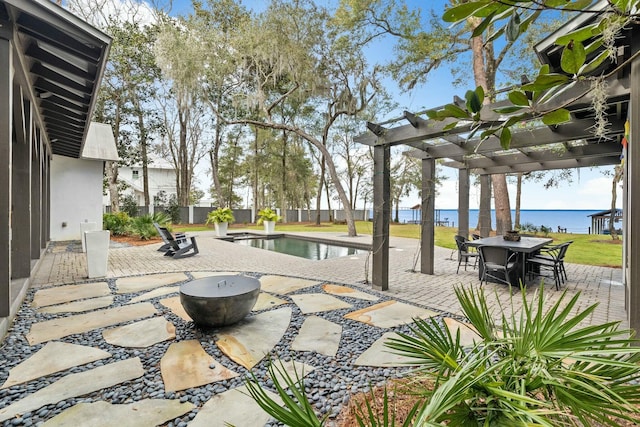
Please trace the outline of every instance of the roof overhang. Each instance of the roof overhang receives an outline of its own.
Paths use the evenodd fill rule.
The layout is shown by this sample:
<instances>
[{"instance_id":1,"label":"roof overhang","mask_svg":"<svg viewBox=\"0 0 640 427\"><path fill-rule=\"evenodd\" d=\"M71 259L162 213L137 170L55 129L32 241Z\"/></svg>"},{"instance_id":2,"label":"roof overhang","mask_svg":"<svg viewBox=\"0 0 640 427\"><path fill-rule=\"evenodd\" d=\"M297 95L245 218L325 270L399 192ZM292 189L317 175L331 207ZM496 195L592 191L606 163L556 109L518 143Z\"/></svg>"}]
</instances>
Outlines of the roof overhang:
<instances>
[{"instance_id":1,"label":"roof overhang","mask_svg":"<svg viewBox=\"0 0 640 427\"><path fill-rule=\"evenodd\" d=\"M14 65L17 79L22 83L23 89L36 107L35 117L44 131L43 136L50 146L53 154L77 158L81 156L91 120L112 39L53 2L46 0L0 0L0 23L8 21L15 53Z\"/></svg>"}]
</instances>

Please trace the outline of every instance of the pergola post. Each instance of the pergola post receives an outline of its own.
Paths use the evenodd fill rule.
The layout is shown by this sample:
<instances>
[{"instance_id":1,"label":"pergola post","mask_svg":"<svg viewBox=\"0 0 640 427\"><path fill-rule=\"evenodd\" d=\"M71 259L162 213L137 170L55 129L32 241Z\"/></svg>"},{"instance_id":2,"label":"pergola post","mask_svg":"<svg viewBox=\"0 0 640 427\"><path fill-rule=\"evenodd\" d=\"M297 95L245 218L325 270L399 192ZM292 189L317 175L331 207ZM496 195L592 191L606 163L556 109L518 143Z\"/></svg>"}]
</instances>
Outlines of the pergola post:
<instances>
[{"instance_id":1,"label":"pergola post","mask_svg":"<svg viewBox=\"0 0 640 427\"><path fill-rule=\"evenodd\" d=\"M387 145L376 145L373 147L374 167L374 180L373 178L374 190L373 200L374 206L373 229L373 263L372 282L374 290L384 291L388 290L389 282L389 226L391 210L390 195L390 147Z\"/></svg>"},{"instance_id":2,"label":"pergola post","mask_svg":"<svg viewBox=\"0 0 640 427\"><path fill-rule=\"evenodd\" d=\"M626 269L627 310L629 321L629 327L640 333L640 195L632 196L640 187L640 135L640 94L640 87L636 84L632 84L630 88L630 95L628 116L630 123L630 141L627 147L627 176L626 180L627 188L628 206L625 215L627 228L624 232L625 240L628 240ZM635 58L631 65L630 82L640 82L640 58ZM636 31L632 37L632 52L640 51L640 36Z\"/></svg>"},{"instance_id":3,"label":"pergola post","mask_svg":"<svg viewBox=\"0 0 640 427\"><path fill-rule=\"evenodd\" d=\"M13 91L14 105L13 113L15 129L15 136L12 149L12 165L11 169L13 186L12 187L12 221L11 225L13 238L11 243L12 279L24 278L29 277L31 268L31 252L30 248L31 230L31 202L30 198L31 182L31 175L30 171L31 163L31 102L23 100L21 87L16 84Z\"/></svg>"},{"instance_id":4,"label":"pergola post","mask_svg":"<svg viewBox=\"0 0 640 427\"><path fill-rule=\"evenodd\" d=\"M491 180L490 175L480 175L480 198L479 215L480 237L489 237L491 229Z\"/></svg>"},{"instance_id":5,"label":"pergola post","mask_svg":"<svg viewBox=\"0 0 640 427\"><path fill-rule=\"evenodd\" d=\"M43 150L41 135L40 131L36 128L33 133L31 142L32 146L31 161L31 252L31 259L39 259L41 250L41 240L43 239L42 226L42 202L41 198L42 190L42 175L41 158Z\"/></svg>"},{"instance_id":6,"label":"pergola post","mask_svg":"<svg viewBox=\"0 0 640 427\"><path fill-rule=\"evenodd\" d=\"M426 274L434 274L434 259L435 255L434 246L434 240L435 232L434 228L435 192L435 159L431 158L422 158L422 179L421 234L421 273Z\"/></svg>"},{"instance_id":7,"label":"pergola post","mask_svg":"<svg viewBox=\"0 0 640 427\"><path fill-rule=\"evenodd\" d=\"M10 316L11 297L10 293L11 275L11 197L12 192L11 173L12 145L12 94L13 90L12 79L12 48L8 29L3 28L4 21L0 27L0 64L7 64L0 67L0 93L4 94L0 98L0 243L0 290L0 317L6 317Z\"/></svg>"},{"instance_id":8,"label":"pergola post","mask_svg":"<svg viewBox=\"0 0 640 427\"><path fill-rule=\"evenodd\" d=\"M469 173L468 169L459 169L458 200L458 235L468 238L469 234Z\"/></svg>"}]
</instances>

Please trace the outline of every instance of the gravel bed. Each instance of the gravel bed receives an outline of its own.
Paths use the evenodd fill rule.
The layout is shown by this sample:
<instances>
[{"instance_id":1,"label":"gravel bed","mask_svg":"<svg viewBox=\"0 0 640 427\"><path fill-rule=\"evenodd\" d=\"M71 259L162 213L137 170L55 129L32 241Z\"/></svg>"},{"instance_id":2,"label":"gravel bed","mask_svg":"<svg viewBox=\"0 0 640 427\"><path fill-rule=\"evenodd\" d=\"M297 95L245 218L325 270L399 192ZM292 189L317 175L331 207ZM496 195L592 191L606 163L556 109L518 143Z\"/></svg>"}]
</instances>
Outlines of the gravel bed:
<instances>
[{"instance_id":1,"label":"gravel bed","mask_svg":"<svg viewBox=\"0 0 640 427\"><path fill-rule=\"evenodd\" d=\"M235 378L177 392L165 392L160 370L160 361L173 340L162 342L147 348L125 348L108 344L102 337L103 328L59 339L65 342L100 348L111 353L112 357L77 367L22 384L0 390L0 408L11 404L71 373L83 372L99 366L134 357L140 357L146 373L140 378L86 395L45 406L16 418L4 422L2 426L36 426L74 405L81 402L105 401L116 404L129 403L148 398L178 399L182 402L191 402L196 406L192 411L164 425L173 427L186 425L212 396L243 385L249 371L224 355L215 344L217 329L200 329L175 315L157 301L172 295L163 295L149 300L163 316L176 326L176 341L197 339L207 353L224 366L240 374ZM369 289L368 293L380 296L380 301L374 302L342 296L338 298L352 304L351 308L313 314L341 325L343 329L339 349L335 358L312 352L299 352L291 349L291 344L306 317L288 296L277 296L288 301L292 311L291 321L285 334L269 355L251 370L265 388L275 391L272 381L266 377L270 359L296 360L314 366L315 370L307 375L304 382L306 393L318 414L335 418L353 393L361 392L382 384L389 379L402 377L410 368L392 368L362 367L353 365L358 356L372 345L385 331L410 332L407 325L394 328L380 328L343 318L345 314L374 304L393 299ZM9 370L42 348L44 344L30 346L25 337L33 323L65 316L65 314L39 314L31 305L35 291L31 288L0 348L0 384L7 380ZM107 279L116 301L108 308L120 306L146 291L121 295L115 293L115 279ZM321 285L330 282L324 282L291 294L322 293ZM456 317L446 312L438 316ZM259 279L259 273L248 274ZM270 426L279 425L275 421Z\"/></svg>"}]
</instances>

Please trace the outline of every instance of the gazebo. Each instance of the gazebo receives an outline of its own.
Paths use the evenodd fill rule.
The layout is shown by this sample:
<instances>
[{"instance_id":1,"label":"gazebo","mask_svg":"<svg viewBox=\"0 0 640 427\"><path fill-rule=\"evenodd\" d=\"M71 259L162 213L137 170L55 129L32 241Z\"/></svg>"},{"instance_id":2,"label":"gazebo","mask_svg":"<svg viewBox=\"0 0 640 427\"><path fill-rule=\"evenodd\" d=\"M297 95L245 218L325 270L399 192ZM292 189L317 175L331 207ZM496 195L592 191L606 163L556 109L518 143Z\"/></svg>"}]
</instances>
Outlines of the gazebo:
<instances>
[{"instance_id":1,"label":"gazebo","mask_svg":"<svg viewBox=\"0 0 640 427\"><path fill-rule=\"evenodd\" d=\"M607 234L609 231L609 225L611 218L612 210L605 211L599 212L589 215L591 218L591 225L589 231L590 234ZM619 209L615 209L614 216L614 222L620 222L623 218L623 212Z\"/></svg>"},{"instance_id":2,"label":"gazebo","mask_svg":"<svg viewBox=\"0 0 640 427\"><path fill-rule=\"evenodd\" d=\"M591 107L592 96L579 96L589 89L589 81L578 82L555 98L554 105L560 106L570 102L571 121L562 125L548 126L531 122L525 129L513 130L510 150L503 150L496 136L481 142L478 138L465 139L470 127L461 123L449 130L452 120L435 121L407 111L401 118L383 123L367 123L370 132L357 138L357 142L374 147L374 218L373 247L378 249L373 253L373 287L378 290L388 290L390 194L390 161L391 147L402 145L410 149L406 154L422 159L422 188L421 273L434 275L434 220L435 162L440 159L444 165L458 169L459 178L458 227L459 234L466 235L469 229L469 174L480 174L480 184L486 189L490 188L490 175L523 172L620 164L625 120L637 116L640 106L640 58L635 58L630 64L608 79L607 117L610 124L606 140L594 137L591 131L595 121ZM622 266L629 326L640 331L640 234L631 232L640 228L640 197L633 198L633 185L640 180L640 159L640 152L631 141L626 148L623 185L623 217L624 245ZM536 53L543 63L549 64L552 72L562 73L560 62L561 48L553 44L557 37L574 29L589 24L597 18L597 14L583 14L569 22L536 46ZM618 64L633 57L640 49L640 31L629 30L617 41L619 56ZM481 116L484 123L493 124L506 120L493 110L510 104L504 100L482 107ZM640 139L640 120L630 120L630 141ZM487 236L490 228L490 218L480 218L480 234ZM596 73L608 73L618 65L606 63ZM485 198L481 209L489 209L490 200Z\"/></svg>"}]
</instances>

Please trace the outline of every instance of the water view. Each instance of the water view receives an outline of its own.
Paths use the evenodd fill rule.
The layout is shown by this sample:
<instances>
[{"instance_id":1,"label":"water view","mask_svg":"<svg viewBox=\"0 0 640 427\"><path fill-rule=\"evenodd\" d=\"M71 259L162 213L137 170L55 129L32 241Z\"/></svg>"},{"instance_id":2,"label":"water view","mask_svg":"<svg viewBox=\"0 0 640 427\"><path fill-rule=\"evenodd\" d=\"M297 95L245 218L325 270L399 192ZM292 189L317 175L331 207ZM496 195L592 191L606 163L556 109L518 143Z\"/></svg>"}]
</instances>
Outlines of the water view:
<instances>
[{"instance_id":1,"label":"water view","mask_svg":"<svg viewBox=\"0 0 640 427\"><path fill-rule=\"evenodd\" d=\"M555 231L559 227L566 228L568 233L588 234L591 226L591 219L590 215L607 210L606 208L599 210L521 210L520 224L531 224L539 228L542 225ZM454 209L437 209L435 212L435 220L442 225L451 226L453 227L458 225L458 212ZM399 222L404 223L411 223L420 219L420 211L408 209L399 210ZM472 228L478 223L479 209L469 209L469 223ZM495 227L495 211L492 209L492 223ZM515 218L515 210L512 210L512 218ZM394 211L391 215L395 215Z\"/></svg>"}]
</instances>

